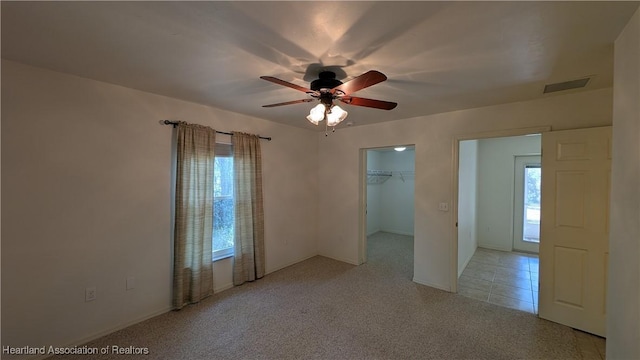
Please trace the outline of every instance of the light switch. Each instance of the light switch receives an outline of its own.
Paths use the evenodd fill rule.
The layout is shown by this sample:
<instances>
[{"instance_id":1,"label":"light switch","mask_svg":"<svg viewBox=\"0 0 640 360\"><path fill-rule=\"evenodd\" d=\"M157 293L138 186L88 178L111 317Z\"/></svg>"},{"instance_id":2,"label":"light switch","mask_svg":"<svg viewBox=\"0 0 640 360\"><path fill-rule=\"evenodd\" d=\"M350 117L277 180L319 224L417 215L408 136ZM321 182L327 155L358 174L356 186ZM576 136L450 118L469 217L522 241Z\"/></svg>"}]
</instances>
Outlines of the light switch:
<instances>
[{"instance_id":1,"label":"light switch","mask_svg":"<svg viewBox=\"0 0 640 360\"><path fill-rule=\"evenodd\" d=\"M440 202L442 203L439 203L438 208L440 211L444 211L445 212L449 210L449 208L448 203L444 202Z\"/></svg>"}]
</instances>

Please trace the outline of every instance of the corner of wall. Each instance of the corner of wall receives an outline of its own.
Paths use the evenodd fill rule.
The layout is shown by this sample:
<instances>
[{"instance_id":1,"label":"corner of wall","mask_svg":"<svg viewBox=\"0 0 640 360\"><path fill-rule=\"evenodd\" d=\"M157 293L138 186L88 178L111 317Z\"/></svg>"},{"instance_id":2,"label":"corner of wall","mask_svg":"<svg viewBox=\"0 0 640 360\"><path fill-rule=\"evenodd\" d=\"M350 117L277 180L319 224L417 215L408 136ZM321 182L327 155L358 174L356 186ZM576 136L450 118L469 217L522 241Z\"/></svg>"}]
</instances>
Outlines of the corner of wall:
<instances>
[{"instance_id":1,"label":"corner of wall","mask_svg":"<svg viewBox=\"0 0 640 360\"><path fill-rule=\"evenodd\" d=\"M615 42L614 52L613 145L611 181L609 264L607 296L607 338L606 357L613 359L640 359L640 310L638 306L640 302L640 245L637 240L640 236L640 85L640 9L638 9L629 21Z\"/></svg>"}]
</instances>

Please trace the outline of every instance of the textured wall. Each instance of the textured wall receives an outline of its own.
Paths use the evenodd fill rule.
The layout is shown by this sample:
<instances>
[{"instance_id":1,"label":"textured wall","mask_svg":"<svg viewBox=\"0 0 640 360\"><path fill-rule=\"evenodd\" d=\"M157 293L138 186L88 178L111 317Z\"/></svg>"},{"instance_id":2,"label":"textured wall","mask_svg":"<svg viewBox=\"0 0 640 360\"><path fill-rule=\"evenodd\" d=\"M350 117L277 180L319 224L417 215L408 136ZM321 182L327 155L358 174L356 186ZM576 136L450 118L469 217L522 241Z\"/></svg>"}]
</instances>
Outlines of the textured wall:
<instances>
[{"instance_id":1,"label":"textured wall","mask_svg":"<svg viewBox=\"0 0 640 360\"><path fill-rule=\"evenodd\" d=\"M96 81L2 61L2 344L16 347L73 344L168 310L171 297L171 220L172 128L157 124L162 119L178 119L210 126L225 131L242 131L274 137L272 142L262 142L265 198L266 266L270 272L317 254L316 240L317 196L317 133ZM214 264L216 288L228 287L231 277L229 261ZM85 287L97 287L97 301L84 302ZM136 289L125 291L126 277L136 277Z\"/></svg>"}]
</instances>

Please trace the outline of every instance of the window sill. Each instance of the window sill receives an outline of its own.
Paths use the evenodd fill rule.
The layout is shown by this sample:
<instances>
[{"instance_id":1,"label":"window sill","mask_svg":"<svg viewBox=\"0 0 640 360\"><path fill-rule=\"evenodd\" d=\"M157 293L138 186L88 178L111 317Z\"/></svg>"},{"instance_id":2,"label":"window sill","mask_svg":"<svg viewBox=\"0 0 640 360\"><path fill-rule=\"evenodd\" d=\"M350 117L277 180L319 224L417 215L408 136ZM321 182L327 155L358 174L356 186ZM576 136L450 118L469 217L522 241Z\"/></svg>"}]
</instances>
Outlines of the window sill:
<instances>
[{"instance_id":1,"label":"window sill","mask_svg":"<svg viewBox=\"0 0 640 360\"><path fill-rule=\"evenodd\" d=\"M226 254L224 255L216 256L212 258L212 262L214 262L228 258L230 258L234 256L233 254Z\"/></svg>"}]
</instances>

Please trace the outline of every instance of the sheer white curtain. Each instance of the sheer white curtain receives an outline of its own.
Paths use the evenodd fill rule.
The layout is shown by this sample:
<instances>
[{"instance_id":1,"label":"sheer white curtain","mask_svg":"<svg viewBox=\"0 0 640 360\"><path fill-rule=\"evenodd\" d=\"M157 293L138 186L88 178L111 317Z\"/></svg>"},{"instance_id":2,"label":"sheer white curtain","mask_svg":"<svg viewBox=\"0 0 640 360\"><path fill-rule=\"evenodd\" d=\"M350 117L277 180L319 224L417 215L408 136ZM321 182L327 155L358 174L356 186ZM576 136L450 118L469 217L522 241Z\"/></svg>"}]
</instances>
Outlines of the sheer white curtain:
<instances>
[{"instance_id":1,"label":"sheer white curtain","mask_svg":"<svg viewBox=\"0 0 640 360\"><path fill-rule=\"evenodd\" d=\"M176 183L174 248L173 305L176 310L190 303L197 303L202 299L213 294L212 245L213 217L213 203L215 130L208 127L180 122L177 128L177 160Z\"/></svg>"},{"instance_id":2,"label":"sheer white curtain","mask_svg":"<svg viewBox=\"0 0 640 360\"><path fill-rule=\"evenodd\" d=\"M236 286L248 281L253 281L264 276L265 268L264 243L264 225L260 139L257 135L234 132L232 138L234 165L235 228L233 281Z\"/></svg>"}]
</instances>

